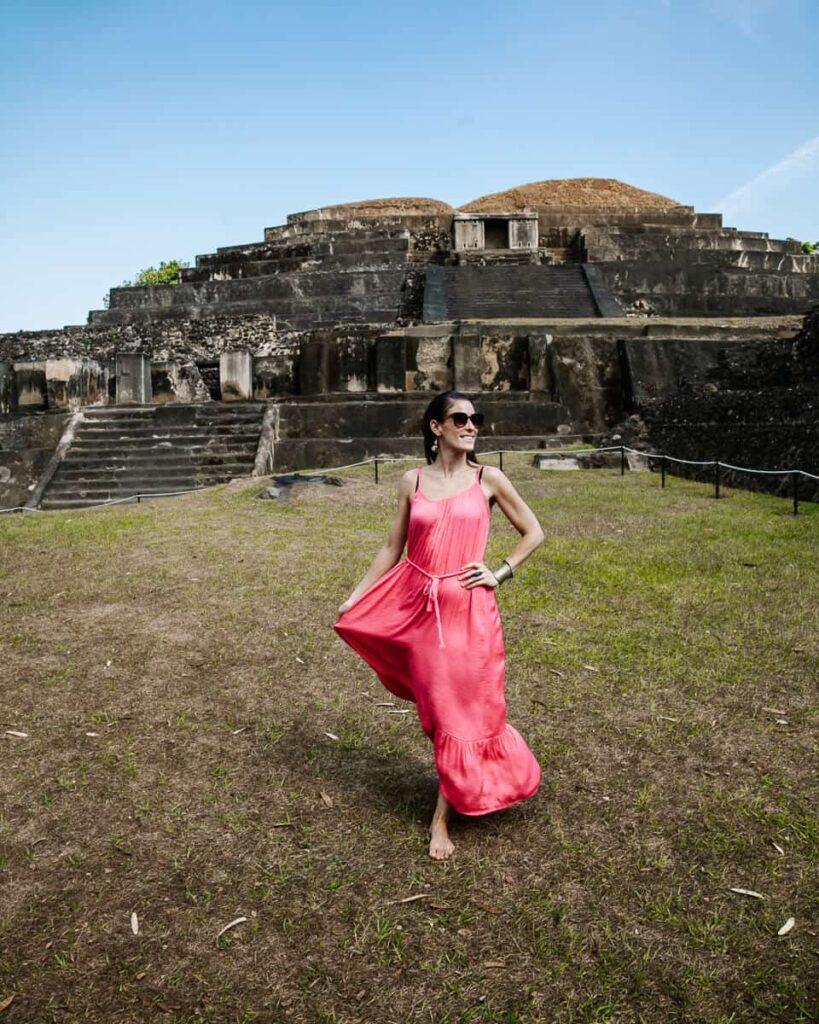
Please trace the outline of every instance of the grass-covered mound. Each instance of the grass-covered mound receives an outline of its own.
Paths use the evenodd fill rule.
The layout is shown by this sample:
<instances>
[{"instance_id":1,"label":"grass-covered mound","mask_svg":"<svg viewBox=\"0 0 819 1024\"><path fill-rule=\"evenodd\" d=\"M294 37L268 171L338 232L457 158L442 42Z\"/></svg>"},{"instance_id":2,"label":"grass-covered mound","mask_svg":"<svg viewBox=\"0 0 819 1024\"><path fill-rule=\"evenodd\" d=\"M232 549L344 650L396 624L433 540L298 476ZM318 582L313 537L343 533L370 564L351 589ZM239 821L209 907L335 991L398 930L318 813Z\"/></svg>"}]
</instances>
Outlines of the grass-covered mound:
<instances>
[{"instance_id":1,"label":"grass-covered mound","mask_svg":"<svg viewBox=\"0 0 819 1024\"><path fill-rule=\"evenodd\" d=\"M509 716L543 764L544 786L533 801L486 819L455 819L451 862L429 861L425 828L436 794L431 749L416 723L332 631L336 608L364 571L390 523L398 466L376 487L368 470L348 476L344 488L305 488L288 503L255 501L259 484L244 483L162 503L0 520L2 759L0 781L0 1005L3 1022L342 1022L471 1021L629 1024L816 1021L819 833L815 778L819 508L793 519L786 501L734 491L717 503L701 485L672 479L664 492L650 474L542 473L507 455L504 467L544 524L547 542L499 593L506 637ZM496 510L489 564L509 552L514 534Z\"/></svg>"},{"instance_id":2,"label":"grass-covered mound","mask_svg":"<svg viewBox=\"0 0 819 1024\"><path fill-rule=\"evenodd\" d=\"M603 209L668 210L680 206L675 200L614 179L604 178L576 178L572 179L553 179L524 184L499 192L480 197L460 207L461 212L485 213L556 207L587 207L598 210Z\"/></svg>"}]
</instances>

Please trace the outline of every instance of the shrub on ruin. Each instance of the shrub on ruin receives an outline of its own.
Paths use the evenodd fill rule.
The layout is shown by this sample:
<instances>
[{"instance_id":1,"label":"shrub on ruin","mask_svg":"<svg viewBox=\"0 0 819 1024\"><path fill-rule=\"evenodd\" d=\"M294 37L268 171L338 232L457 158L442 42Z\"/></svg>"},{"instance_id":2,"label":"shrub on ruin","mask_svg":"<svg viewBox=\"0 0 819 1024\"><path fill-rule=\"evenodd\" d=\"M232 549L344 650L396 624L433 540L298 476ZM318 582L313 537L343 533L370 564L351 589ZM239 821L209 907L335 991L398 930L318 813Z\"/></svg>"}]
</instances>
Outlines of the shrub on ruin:
<instances>
[{"instance_id":1,"label":"shrub on ruin","mask_svg":"<svg viewBox=\"0 0 819 1024\"><path fill-rule=\"evenodd\" d=\"M119 287L139 287L163 285L175 285L181 282L180 270L190 266L189 262L174 259L167 262L161 261L158 267L150 266L139 271L134 280L124 280ZM110 293L106 293L103 303L105 309L109 309L110 299Z\"/></svg>"}]
</instances>

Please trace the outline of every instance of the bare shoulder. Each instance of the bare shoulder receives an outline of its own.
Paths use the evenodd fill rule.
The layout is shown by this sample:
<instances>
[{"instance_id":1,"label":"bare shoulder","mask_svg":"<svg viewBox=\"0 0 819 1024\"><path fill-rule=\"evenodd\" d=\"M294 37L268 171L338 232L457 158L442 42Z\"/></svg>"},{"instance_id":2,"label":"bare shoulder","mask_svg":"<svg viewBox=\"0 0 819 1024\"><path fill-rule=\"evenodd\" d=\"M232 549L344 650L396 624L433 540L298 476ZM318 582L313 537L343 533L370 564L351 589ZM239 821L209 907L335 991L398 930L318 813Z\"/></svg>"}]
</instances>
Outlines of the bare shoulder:
<instances>
[{"instance_id":1,"label":"bare shoulder","mask_svg":"<svg viewBox=\"0 0 819 1024\"><path fill-rule=\"evenodd\" d=\"M493 493L509 493L510 489L514 491L511 482L504 472L497 467L489 465L484 465L482 475L482 479Z\"/></svg>"},{"instance_id":2,"label":"bare shoulder","mask_svg":"<svg viewBox=\"0 0 819 1024\"><path fill-rule=\"evenodd\" d=\"M417 478L418 468L411 468L403 473L400 478L399 487L399 494L403 495L412 493L415 489Z\"/></svg>"}]
</instances>

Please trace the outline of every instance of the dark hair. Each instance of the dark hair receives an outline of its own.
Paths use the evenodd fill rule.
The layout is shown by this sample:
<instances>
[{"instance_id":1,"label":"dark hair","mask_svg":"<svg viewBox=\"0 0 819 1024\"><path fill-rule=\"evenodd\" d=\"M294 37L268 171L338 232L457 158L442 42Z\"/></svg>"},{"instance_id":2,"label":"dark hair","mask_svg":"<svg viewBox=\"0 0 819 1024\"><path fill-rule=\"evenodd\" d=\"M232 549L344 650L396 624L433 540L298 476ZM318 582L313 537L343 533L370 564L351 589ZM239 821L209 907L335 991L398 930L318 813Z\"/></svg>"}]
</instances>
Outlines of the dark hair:
<instances>
[{"instance_id":1,"label":"dark hair","mask_svg":"<svg viewBox=\"0 0 819 1024\"><path fill-rule=\"evenodd\" d=\"M458 400L472 401L469 395L456 391L445 391L435 396L426 409L423 418L423 431L424 449L427 463L431 464L437 456L437 452L433 452L432 445L436 440L436 436L431 429L430 424L432 420L442 422L451 406ZM477 465L481 464L476 457L472 454L467 456L467 461Z\"/></svg>"}]
</instances>

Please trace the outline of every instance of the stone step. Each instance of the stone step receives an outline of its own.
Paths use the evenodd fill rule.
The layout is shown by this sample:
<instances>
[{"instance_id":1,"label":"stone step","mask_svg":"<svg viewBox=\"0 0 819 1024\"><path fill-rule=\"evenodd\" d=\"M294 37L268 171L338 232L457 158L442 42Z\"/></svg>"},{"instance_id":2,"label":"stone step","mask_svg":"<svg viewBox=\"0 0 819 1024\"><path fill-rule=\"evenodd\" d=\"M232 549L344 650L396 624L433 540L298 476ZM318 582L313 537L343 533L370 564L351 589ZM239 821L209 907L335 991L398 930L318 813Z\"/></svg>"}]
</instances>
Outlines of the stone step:
<instances>
[{"instance_id":1,"label":"stone step","mask_svg":"<svg viewBox=\"0 0 819 1024\"><path fill-rule=\"evenodd\" d=\"M309 329L319 322L326 324L347 323L395 323L399 308L399 292L383 298L370 296L359 299L344 298L333 302L269 300L250 300L243 302L200 304L181 311L175 308L159 309L125 309L92 311L91 324L108 326L151 323L177 319L183 314L187 319L264 314L276 317L280 325L287 325L294 329Z\"/></svg>"},{"instance_id":2,"label":"stone step","mask_svg":"<svg viewBox=\"0 0 819 1024\"><path fill-rule=\"evenodd\" d=\"M243 440L232 443L218 442L210 443L206 437L174 442L134 442L120 441L109 443L103 441L72 445L66 456L66 460L95 457L114 457L126 459L138 456L160 459L171 454L181 458L194 454L210 453L216 455L248 452L257 444L258 434Z\"/></svg>"},{"instance_id":3,"label":"stone step","mask_svg":"<svg viewBox=\"0 0 819 1024\"><path fill-rule=\"evenodd\" d=\"M104 455L116 453L125 457L132 454L147 453L155 457L161 457L163 452L247 452L257 443L259 436L258 432L234 439L211 437L205 434L179 436L173 440L144 437L126 437L76 438L67 455L67 459L94 454Z\"/></svg>"},{"instance_id":4,"label":"stone step","mask_svg":"<svg viewBox=\"0 0 819 1024\"><path fill-rule=\"evenodd\" d=\"M411 456L419 461L402 463L403 470L425 464L422 439L418 435L411 437L357 437L348 442L330 438L301 438L277 443L274 458L274 473L305 469L331 469L383 454L390 456ZM501 435L491 438L481 438L476 454L478 459L482 461L481 449L487 452L497 449L526 450L541 450L555 448L581 440L577 435L570 438L545 431L535 435ZM486 455L486 464L498 465L498 456ZM374 467L368 469L374 476Z\"/></svg>"},{"instance_id":5,"label":"stone step","mask_svg":"<svg viewBox=\"0 0 819 1024\"><path fill-rule=\"evenodd\" d=\"M120 471L107 467L103 470L72 474L71 476L58 475L52 484L53 488L76 488L82 486L110 486L115 487L156 484L189 480L195 481L206 477L210 479L227 479L237 475L249 475L253 467L253 459L242 462L232 462L213 466L189 464L185 469L170 471L164 466L157 466L155 473L148 465L136 470L129 469Z\"/></svg>"},{"instance_id":6,"label":"stone step","mask_svg":"<svg viewBox=\"0 0 819 1024\"><path fill-rule=\"evenodd\" d=\"M127 458L117 461L110 456L91 456L64 461L58 469L57 476L73 479L84 475L95 476L102 474L141 474L151 472L176 474L198 470L204 468L216 471L236 466L252 466L255 460L255 452L217 453L200 455L196 453L177 453L173 459L141 458Z\"/></svg>"},{"instance_id":7,"label":"stone step","mask_svg":"<svg viewBox=\"0 0 819 1024\"><path fill-rule=\"evenodd\" d=\"M114 433L144 432L150 430L157 432L170 432L182 430L234 431L238 429L249 431L260 424L261 418L258 411L249 416L229 417L215 417L208 420L200 417L182 418L182 422L173 422L173 418L169 417L156 418L151 415L135 415L93 416L84 408L83 418L77 429L77 434L93 434L101 432Z\"/></svg>"},{"instance_id":8,"label":"stone step","mask_svg":"<svg viewBox=\"0 0 819 1024\"><path fill-rule=\"evenodd\" d=\"M597 317L599 313L581 265L566 265L560 266L501 266L427 267L423 317L425 321L460 319L487 319L507 316L526 317Z\"/></svg>"},{"instance_id":9,"label":"stone step","mask_svg":"<svg viewBox=\"0 0 819 1024\"><path fill-rule=\"evenodd\" d=\"M682 226L692 226L698 222L704 225L715 224L719 214L695 214L692 207L676 207L666 210L647 210L643 208L625 206L620 208L594 208L587 206L562 206L550 208L541 207L537 210L539 223L541 228L574 226L583 227L592 225L613 226L620 224L643 224L648 222L660 225L675 224Z\"/></svg>"},{"instance_id":10,"label":"stone step","mask_svg":"<svg viewBox=\"0 0 819 1024\"><path fill-rule=\"evenodd\" d=\"M627 257L632 251L636 254L645 253L648 258L656 253L657 258L668 259L669 250L677 250L684 253L706 250L751 251L802 255L800 243L787 240L772 239L764 232L741 232L731 228L705 231L662 225L635 225L630 227L614 226L597 229L591 228L585 233L591 259L595 260L595 249L602 245L604 249L614 243Z\"/></svg>"},{"instance_id":11,"label":"stone step","mask_svg":"<svg viewBox=\"0 0 819 1024\"><path fill-rule=\"evenodd\" d=\"M291 256L306 258L336 253L352 255L371 252L402 252L407 250L409 242L406 231L397 232L386 230L382 232L361 234L351 233L302 236L295 238L275 238L265 241L217 248L216 253L204 254L196 257L196 267L214 265L226 260L233 261L287 258Z\"/></svg>"},{"instance_id":12,"label":"stone step","mask_svg":"<svg viewBox=\"0 0 819 1024\"><path fill-rule=\"evenodd\" d=\"M149 477L118 481L111 478L97 478L89 480L69 481L56 481L49 489L48 501L52 501L64 498L84 498L95 500L134 494L138 492L188 490L201 486L205 481L191 475L185 478Z\"/></svg>"},{"instance_id":13,"label":"stone step","mask_svg":"<svg viewBox=\"0 0 819 1024\"><path fill-rule=\"evenodd\" d=\"M400 289L404 279L403 268L381 271L358 270L349 272L313 271L308 273L272 275L267 277L148 287L115 288L110 291L110 310L141 308L167 308L176 309L187 307L274 299L311 301L329 298L358 297Z\"/></svg>"},{"instance_id":14,"label":"stone step","mask_svg":"<svg viewBox=\"0 0 819 1024\"><path fill-rule=\"evenodd\" d=\"M336 272L366 270L370 271L395 269L407 265L407 251L401 253L375 252L359 255L329 255L285 258L270 260L223 261L196 268L188 268L182 271L182 282L195 283L204 281L263 277L280 274L303 273L318 271L331 271Z\"/></svg>"},{"instance_id":15,"label":"stone step","mask_svg":"<svg viewBox=\"0 0 819 1024\"><path fill-rule=\"evenodd\" d=\"M154 495L157 500L167 496L166 490L161 488L150 491L131 492L127 494L110 494L106 493L93 497L88 496L82 497L72 497L62 496L54 498L45 498L41 504L40 508L45 511L76 510L90 507L94 505L104 504L108 500L134 496L137 492L147 497ZM211 484L205 484L194 487L190 490L197 490Z\"/></svg>"},{"instance_id":16,"label":"stone step","mask_svg":"<svg viewBox=\"0 0 819 1024\"><path fill-rule=\"evenodd\" d=\"M450 217L446 215L439 217L435 215L415 215L410 214L390 216L382 219L348 217L343 219L335 218L308 220L300 220L297 215L290 215L287 226L277 226L263 229L265 240L284 237L299 238L304 236L341 233L345 234L368 234L379 233L383 230L410 230L422 228L431 222L449 222Z\"/></svg>"},{"instance_id":17,"label":"stone step","mask_svg":"<svg viewBox=\"0 0 819 1024\"><path fill-rule=\"evenodd\" d=\"M121 437L134 438L150 437L164 440L189 435L207 434L208 437L229 438L240 436L251 436L254 432L258 433L258 423L247 420L234 423L220 423L196 429L197 424L159 425L149 422L144 422L125 426L115 421L109 424L101 423L99 425L83 422L77 430L75 440L82 440L106 437L117 439Z\"/></svg>"},{"instance_id":18,"label":"stone step","mask_svg":"<svg viewBox=\"0 0 819 1024\"><path fill-rule=\"evenodd\" d=\"M206 434L180 435L173 438L133 437L125 436L119 437L85 438L78 436L71 445L70 452L79 454L91 451L109 451L120 452L146 450L157 452L179 450L241 450L257 443L258 431L252 434L239 435L232 438L215 438Z\"/></svg>"},{"instance_id":19,"label":"stone step","mask_svg":"<svg viewBox=\"0 0 819 1024\"><path fill-rule=\"evenodd\" d=\"M279 405L279 424L276 448L285 441L297 443L302 437L342 444L344 439L372 438L374 442L380 436L414 439L418 437L423 413L433 395L427 392L407 392L395 399L388 399L383 395L360 395L358 401L350 401L345 395L327 395L316 401L306 397L282 401ZM495 443L496 438L517 433L529 435L555 433L559 424L567 422L568 412L562 404L541 396L531 399L529 391L511 392L481 395L479 404L488 421L481 433L480 444Z\"/></svg>"},{"instance_id":20,"label":"stone step","mask_svg":"<svg viewBox=\"0 0 819 1024\"><path fill-rule=\"evenodd\" d=\"M43 504L66 499L82 499L93 501L132 494L162 491L189 490L197 487L227 482L232 479L251 476L253 466L242 466L235 470L211 472L205 469L190 473L186 476L176 475L170 476L163 473L127 478L103 476L66 480L59 479L52 482Z\"/></svg>"},{"instance_id":21,"label":"stone step","mask_svg":"<svg viewBox=\"0 0 819 1024\"><path fill-rule=\"evenodd\" d=\"M254 466L255 453L253 457L215 460L211 463L206 460L188 460L178 463L158 462L154 461L115 463L108 460L78 462L70 464L63 463L55 477L55 483L92 479L130 480L135 479L151 479L160 474L163 479L189 477L193 474L211 470L222 474L245 473Z\"/></svg>"},{"instance_id":22,"label":"stone step","mask_svg":"<svg viewBox=\"0 0 819 1024\"><path fill-rule=\"evenodd\" d=\"M185 403L184 402L118 405L94 406L83 408L83 413L89 417L150 416L175 418L187 411L198 416L209 418L222 415L230 417L259 415L264 406L264 402L248 400L239 402L227 402L213 401L205 403Z\"/></svg>"},{"instance_id":23,"label":"stone step","mask_svg":"<svg viewBox=\"0 0 819 1024\"><path fill-rule=\"evenodd\" d=\"M117 457L115 452L96 452L86 455L76 455L70 459L65 458L54 479L66 474L72 477L83 475L96 475L115 472L120 473L169 472L174 473L205 468L217 471L223 467L237 465L252 465L255 459L256 450L245 450L223 452L182 450L171 453L173 458L145 451L140 459L131 456Z\"/></svg>"},{"instance_id":24,"label":"stone step","mask_svg":"<svg viewBox=\"0 0 819 1024\"><path fill-rule=\"evenodd\" d=\"M148 467L143 467L139 472L117 473L108 468L105 472L96 472L83 475L67 477L57 476L48 490L50 495L58 490L73 490L106 487L116 489L140 487L157 487L161 485L186 486L185 481L191 482L191 486L205 479L219 481L252 474L253 460L238 462L215 466L189 465L186 471L167 472L164 466L158 466L155 472L150 472Z\"/></svg>"}]
</instances>

